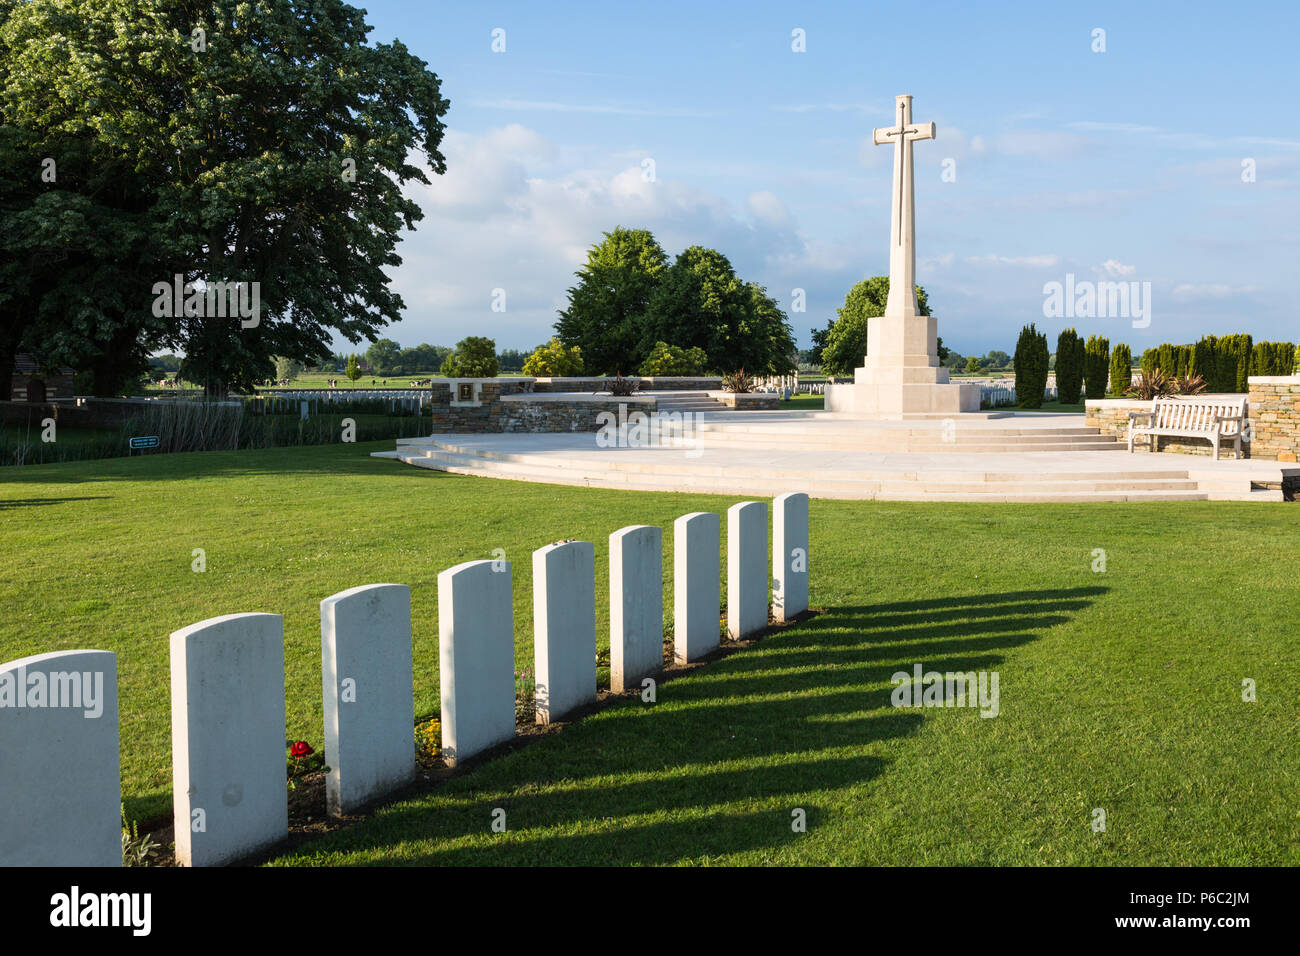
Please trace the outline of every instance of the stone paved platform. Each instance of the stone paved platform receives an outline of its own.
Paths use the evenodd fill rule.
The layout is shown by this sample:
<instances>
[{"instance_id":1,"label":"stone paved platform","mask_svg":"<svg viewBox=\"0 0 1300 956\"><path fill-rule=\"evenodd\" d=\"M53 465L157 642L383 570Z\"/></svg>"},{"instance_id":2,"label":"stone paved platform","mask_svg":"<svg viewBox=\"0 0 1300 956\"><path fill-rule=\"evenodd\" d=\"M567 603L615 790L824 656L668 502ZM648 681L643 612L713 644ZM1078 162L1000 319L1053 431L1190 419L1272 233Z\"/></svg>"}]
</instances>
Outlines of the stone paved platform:
<instances>
[{"instance_id":1,"label":"stone paved platform","mask_svg":"<svg viewBox=\"0 0 1300 956\"><path fill-rule=\"evenodd\" d=\"M886 422L857 420L832 413L773 412L704 416L685 443L670 434L653 447L601 447L594 433L441 435L398 442L397 450L375 455L452 473L593 487L769 496L796 489L816 497L889 500L1003 501L1283 500L1282 484L1300 481L1300 466L1270 461L1208 459L1184 454L1137 452L1131 455L1115 442L1076 442L1085 435L1060 435L1082 427L1083 415L959 416L955 422Z\"/></svg>"}]
</instances>

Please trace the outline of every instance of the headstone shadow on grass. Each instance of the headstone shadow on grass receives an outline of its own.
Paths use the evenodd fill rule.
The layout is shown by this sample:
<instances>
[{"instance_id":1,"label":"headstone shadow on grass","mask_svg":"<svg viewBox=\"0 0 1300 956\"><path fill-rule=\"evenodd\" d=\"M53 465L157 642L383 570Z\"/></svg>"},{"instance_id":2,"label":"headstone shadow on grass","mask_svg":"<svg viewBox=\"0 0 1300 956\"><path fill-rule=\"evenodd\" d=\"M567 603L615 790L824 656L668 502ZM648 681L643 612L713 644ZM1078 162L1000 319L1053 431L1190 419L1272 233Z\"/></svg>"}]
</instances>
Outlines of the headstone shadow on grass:
<instances>
[{"instance_id":1,"label":"headstone shadow on grass","mask_svg":"<svg viewBox=\"0 0 1300 956\"><path fill-rule=\"evenodd\" d=\"M995 669L1007 661L1004 653L1038 639L1041 629L1061 624L1107 590L1094 587L962 596L924 601L827 608L815 617L660 688L655 706L634 699L564 728L564 733L486 763L434 792L380 812L373 820L303 848L309 852L352 851L384 853L384 861L429 865L478 865L670 863L779 847L793 838L789 813L798 806L815 826L819 793L861 786L888 772L894 760L874 745L915 734L928 718L924 711L892 707L890 676L919 662L928 670L968 672ZM495 810L505 811L506 831L483 840ZM386 848L404 844L402 852L389 856Z\"/></svg>"}]
</instances>

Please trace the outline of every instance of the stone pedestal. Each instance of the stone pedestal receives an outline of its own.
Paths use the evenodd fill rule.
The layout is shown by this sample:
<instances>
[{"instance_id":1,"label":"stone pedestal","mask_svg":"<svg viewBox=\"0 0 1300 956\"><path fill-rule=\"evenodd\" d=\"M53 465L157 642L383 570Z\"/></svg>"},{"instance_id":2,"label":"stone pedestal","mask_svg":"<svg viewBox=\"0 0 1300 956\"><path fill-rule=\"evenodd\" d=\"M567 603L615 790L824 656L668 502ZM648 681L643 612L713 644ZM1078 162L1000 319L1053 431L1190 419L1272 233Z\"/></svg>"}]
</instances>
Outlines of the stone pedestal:
<instances>
[{"instance_id":1,"label":"stone pedestal","mask_svg":"<svg viewBox=\"0 0 1300 956\"><path fill-rule=\"evenodd\" d=\"M932 316L908 314L875 318L868 322L868 349L864 366L856 370L854 383L826 387L826 410L886 419L947 415L978 411L980 406L980 387L975 384L950 383L948 370L940 367L937 355L937 319Z\"/></svg>"}]
</instances>

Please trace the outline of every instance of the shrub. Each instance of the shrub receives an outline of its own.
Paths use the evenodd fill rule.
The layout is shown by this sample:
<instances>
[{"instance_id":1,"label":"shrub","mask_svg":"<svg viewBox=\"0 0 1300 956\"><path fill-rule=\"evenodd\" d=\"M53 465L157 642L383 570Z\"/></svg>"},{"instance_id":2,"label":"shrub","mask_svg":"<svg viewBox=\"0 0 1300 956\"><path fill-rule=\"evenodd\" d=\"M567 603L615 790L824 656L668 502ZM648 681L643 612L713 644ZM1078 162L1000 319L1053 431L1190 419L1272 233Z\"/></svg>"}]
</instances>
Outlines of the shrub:
<instances>
[{"instance_id":1,"label":"shrub","mask_svg":"<svg viewBox=\"0 0 1300 956\"><path fill-rule=\"evenodd\" d=\"M1109 382L1109 393L1116 396L1123 396L1129 388L1132 382L1132 358L1130 346L1118 342L1111 351Z\"/></svg>"},{"instance_id":2,"label":"shrub","mask_svg":"<svg viewBox=\"0 0 1300 956\"><path fill-rule=\"evenodd\" d=\"M1023 328L1017 343L1014 359L1018 405L1023 408L1040 408L1043 401L1049 367L1049 357L1046 336L1036 330L1032 323Z\"/></svg>"},{"instance_id":3,"label":"shrub","mask_svg":"<svg viewBox=\"0 0 1300 956\"><path fill-rule=\"evenodd\" d=\"M704 350L698 347L683 348L660 341L656 343L640 369L640 374L644 376L691 376L704 374L707 362L707 356Z\"/></svg>"},{"instance_id":4,"label":"shrub","mask_svg":"<svg viewBox=\"0 0 1300 956\"><path fill-rule=\"evenodd\" d=\"M1157 367L1148 372L1144 369L1130 388L1126 390L1126 395L1145 400L1150 400L1154 398L1171 394L1171 387L1169 378Z\"/></svg>"},{"instance_id":5,"label":"shrub","mask_svg":"<svg viewBox=\"0 0 1300 956\"><path fill-rule=\"evenodd\" d=\"M642 382L637 378L629 378L618 374L615 378L605 380L598 389L606 391L615 397L627 397L633 395L639 388Z\"/></svg>"},{"instance_id":6,"label":"shrub","mask_svg":"<svg viewBox=\"0 0 1300 956\"><path fill-rule=\"evenodd\" d=\"M747 393L753 391L753 380L743 368L732 372L722 375L722 388L726 391L738 393Z\"/></svg>"},{"instance_id":7,"label":"shrub","mask_svg":"<svg viewBox=\"0 0 1300 956\"><path fill-rule=\"evenodd\" d=\"M1083 342L1072 327L1062 331L1058 337L1056 356L1056 379L1059 401L1064 404L1078 404L1083 378Z\"/></svg>"},{"instance_id":8,"label":"shrub","mask_svg":"<svg viewBox=\"0 0 1300 956\"><path fill-rule=\"evenodd\" d=\"M1090 399L1102 399L1106 392L1109 374L1110 352L1108 339L1097 335L1091 335L1084 346L1084 360L1085 396Z\"/></svg>"},{"instance_id":9,"label":"shrub","mask_svg":"<svg viewBox=\"0 0 1300 956\"><path fill-rule=\"evenodd\" d=\"M1206 388L1204 380L1201 375L1184 375L1169 378L1169 395L1195 395L1204 392Z\"/></svg>"},{"instance_id":10,"label":"shrub","mask_svg":"<svg viewBox=\"0 0 1300 956\"><path fill-rule=\"evenodd\" d=\"M550 341L534 350L523 363L522 371L524 375L542 377L562 377L579 375L582 370L581 348L575 345L566 347L558 338L552 337Z\"/></svg>"}]
</instances>

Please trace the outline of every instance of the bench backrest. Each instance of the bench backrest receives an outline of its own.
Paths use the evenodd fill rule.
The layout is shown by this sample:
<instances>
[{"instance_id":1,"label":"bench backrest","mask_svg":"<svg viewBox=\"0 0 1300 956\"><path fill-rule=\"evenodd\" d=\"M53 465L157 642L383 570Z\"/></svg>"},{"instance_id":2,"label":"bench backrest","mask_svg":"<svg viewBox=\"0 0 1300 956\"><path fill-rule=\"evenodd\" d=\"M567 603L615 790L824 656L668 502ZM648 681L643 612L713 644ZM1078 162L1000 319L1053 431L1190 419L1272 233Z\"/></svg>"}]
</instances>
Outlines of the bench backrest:
<instances>
[{"instance_id":1,"label":"bench backrest","mask_svg":"<svg viewBox=\"0 0 1300 956\"><path fill-rule=\"evenodd\" d=\"M1237 416L1245 414L1246 397L1220 398L1192 397L1156 398L1153 403L1153 424L1154 428L1184 431L1214 431L1214 415ZM1222 434L1231 435L1239 431L1242 422L1225 422L1220 427Z\"/></svg>"}]
</instances>

